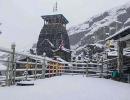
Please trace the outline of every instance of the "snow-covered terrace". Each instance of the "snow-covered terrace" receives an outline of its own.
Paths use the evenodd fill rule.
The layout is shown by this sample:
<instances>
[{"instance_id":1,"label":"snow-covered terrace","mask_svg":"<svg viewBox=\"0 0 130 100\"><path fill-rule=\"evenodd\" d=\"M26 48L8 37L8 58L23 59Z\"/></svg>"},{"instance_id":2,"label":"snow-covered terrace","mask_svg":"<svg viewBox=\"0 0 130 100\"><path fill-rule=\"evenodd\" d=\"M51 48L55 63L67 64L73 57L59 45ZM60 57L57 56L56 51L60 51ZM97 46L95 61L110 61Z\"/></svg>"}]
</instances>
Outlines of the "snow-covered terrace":
<instances>
[{"instance_id":1,"label":"snow-covered terrace","mask_svg":"<svg viewBox=\"0 0 130 100\"><path fill-rule=\"evenodd\" d=\"M0 89L0 99L3 100L130 100L130 84L124 83L119 82L111 80L99 78L95 78L82 76L71 76L64 75L66 76L59 76L51 78L38 80L33 83L36 85L32 86L20 86L2 87Z\"/></svg>"}]
</instances>

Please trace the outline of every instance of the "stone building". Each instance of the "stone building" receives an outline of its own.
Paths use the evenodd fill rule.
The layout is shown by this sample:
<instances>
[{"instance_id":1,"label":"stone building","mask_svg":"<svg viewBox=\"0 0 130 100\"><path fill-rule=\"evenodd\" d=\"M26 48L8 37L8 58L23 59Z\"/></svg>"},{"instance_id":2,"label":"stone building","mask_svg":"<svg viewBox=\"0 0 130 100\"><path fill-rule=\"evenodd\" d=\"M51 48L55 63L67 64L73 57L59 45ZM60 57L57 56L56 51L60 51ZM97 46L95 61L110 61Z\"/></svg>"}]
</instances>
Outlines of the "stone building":
<instances>
[{"instance_id":1,"label":"stone building","mask_svg":"<svg viewBox=\"0 0 130 100\"><path fill-rule=\"evenodd\" d=\"M69 49L70 49L69 37L68 36L66 28L66 24L68 24L69 23L67 19L61 14L56 14L54 15L50 15L42 16L42 17L44 20L44 25L40 33L39 38L37 44L37 54L39 55L43 55L44 51L46 54L46 56L51 57L57 56L58 55L59 57L59 54L55 53L54 52L59 49L62 42L63 40L64 44L64 48ZM60 57L65 60L68 61L72 60L71 59L71 52L64 52ZM63 57L65 56L67 55L67 57ZM61 54L60 51L59 53Z\"/></svg>"}]
</instances>

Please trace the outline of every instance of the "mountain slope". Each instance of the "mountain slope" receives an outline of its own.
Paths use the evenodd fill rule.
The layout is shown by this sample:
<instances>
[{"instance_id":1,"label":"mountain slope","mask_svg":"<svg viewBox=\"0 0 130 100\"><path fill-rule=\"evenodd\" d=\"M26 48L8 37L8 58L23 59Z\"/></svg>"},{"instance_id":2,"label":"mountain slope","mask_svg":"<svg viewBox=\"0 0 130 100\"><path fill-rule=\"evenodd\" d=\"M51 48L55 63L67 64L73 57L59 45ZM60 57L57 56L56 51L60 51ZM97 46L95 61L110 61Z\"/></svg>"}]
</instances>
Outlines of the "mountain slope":
<instances>
[{"instance_id":1,"label":"mountain slope","mask_svg":"<svg viewBox=\"0 0 130 100\"><path fill-rule=\"evenodd\" d=\"M82 53L84 48L89 44L100 43L104 44L103 43L104 39L110 35L114 34L117 31L125 27L130 26L130 2L120 7L115 8L98 15L95 16L91 18L87 21L79 25L75 26L72 27L68 29L68 32L70 40L71 47L72 49L77 51L76 53L77 55Z\"/></svg>"}]
</instances>

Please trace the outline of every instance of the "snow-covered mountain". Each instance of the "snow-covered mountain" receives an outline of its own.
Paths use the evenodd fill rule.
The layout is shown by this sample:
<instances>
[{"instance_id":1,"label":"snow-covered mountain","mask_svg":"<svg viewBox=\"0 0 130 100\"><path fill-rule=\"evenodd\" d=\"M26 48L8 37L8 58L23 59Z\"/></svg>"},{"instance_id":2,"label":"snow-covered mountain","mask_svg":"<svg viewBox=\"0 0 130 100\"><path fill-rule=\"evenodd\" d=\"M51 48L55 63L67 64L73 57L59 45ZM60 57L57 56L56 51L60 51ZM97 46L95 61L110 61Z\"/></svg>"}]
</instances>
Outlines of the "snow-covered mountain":
<instances>
[{"instance_id":1,"label":"snow-covered mountain","mask_svg":"<svg viewBox=\"0 0 130 100\"><path fill-rule=\"evenodd\" d=\"M89 44L102 44L104 43L104 39L109 36L113 34L121 29L125 27L130 26L130 2L120 7L117 7L105 12L101 14L99 14L91 18L87 21L79 25L74 26L68 29L68 32L70 40L71 48L76 51L77 56L78 55L82 53L84 48Z\"/></svg>"}]
</instances>

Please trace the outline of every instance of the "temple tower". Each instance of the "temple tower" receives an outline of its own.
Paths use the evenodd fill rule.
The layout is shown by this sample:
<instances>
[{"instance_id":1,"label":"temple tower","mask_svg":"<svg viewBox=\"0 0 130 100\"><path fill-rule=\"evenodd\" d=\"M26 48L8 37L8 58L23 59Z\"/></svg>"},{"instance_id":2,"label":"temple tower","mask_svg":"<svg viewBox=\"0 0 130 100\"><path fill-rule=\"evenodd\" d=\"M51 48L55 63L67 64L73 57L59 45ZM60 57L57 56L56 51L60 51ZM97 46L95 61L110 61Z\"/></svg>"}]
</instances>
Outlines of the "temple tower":
<instances>
[{"instance_id":1,"label":"temple tower","mask_svg":"<svg viewBox=\"0 0 130 100\"><path fill-rule=\"evenodd\" d=\"M68 24L69 23L67 19L61 14L57 14L53 15L46 15L41 17L44 19L44 25L40 33L39 38L37 44L37 54L39 55L43 55L44 51L48 57L60 56L60 57L67 61L70 61L71 58L70 47L69 39L66 28L66 24ZM63 54L61 56L58 54ZM62 44L62 49L61 47ZM58 50L58 53L57 52Z\"/></svg>"}]
</instances>

